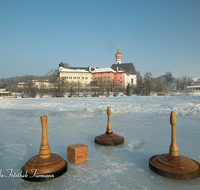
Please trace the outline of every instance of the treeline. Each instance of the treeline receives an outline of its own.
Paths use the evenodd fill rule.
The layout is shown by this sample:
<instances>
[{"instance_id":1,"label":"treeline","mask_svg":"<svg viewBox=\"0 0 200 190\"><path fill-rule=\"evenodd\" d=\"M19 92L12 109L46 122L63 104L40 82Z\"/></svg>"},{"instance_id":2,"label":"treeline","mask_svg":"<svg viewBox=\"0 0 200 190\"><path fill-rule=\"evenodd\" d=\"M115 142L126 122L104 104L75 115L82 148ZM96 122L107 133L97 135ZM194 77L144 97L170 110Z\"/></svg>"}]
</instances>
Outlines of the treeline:
<instances>
[{"instance_id":1,"label":"treeline","mask_svg":"<svg viewBox=\"0 0 200 190\"><path fill-rule=\"evenodd\" d=\"M20 82L24 81L26 77L26 76L30 76L32 77L30 78L37 79L43 79L46 77L44 76L37 76L31 75L27 75L25 76L13 77L8 78L4 78L0 79L0 88L4 88L8 91L15 92L17 91L17 84Z\"/></svg>"},{"instance_id":2,"label":"treeline","mask_svg":"<svg viewBox=\"0 0 200 190\"><path fill-rule=\"evenodd\" d=\"M151 73L152 72L146 72L143 77L140 74L140 72L137 72L137 86L132 86L128 85L127 88L127 94L147 95L153 94L154 93L158 93L162 94L172 92L178 92L176 91L182 92L186 92L187 90L187 86L193 85L192 84L192 78L188 77L183 75L182 77L174 78L171 72L170 73L169 71L157 78L154 78Z\"/></svg>"},{"instance_id":3,"label":"treeline","mask_svg":"<svg viewBox=\"0 0 200 190\"><path fill-rule=\"evenodd\" d=\"M53 97L65 97L66 93L70 96L78 96L81 94L84 96L90 95L95 96L104 95L109 96L111 92L117 96L121 91L123 94L130 95L136 94L137 95L150 95L154 93L163 94L171 92L187 92L187 86L192 85L192 78L185 76L174 78L171 72L167 72L163 75L159 76L158 78L154 78L150 72L146 72L142 78L139 71L137 71L137 85L135 86L128 84L126 87L122 88L116 86L112 83L114 85L108 86L101 85L95 86L91 84L86 86L87 87L83 87L78 83L67 83L64 81L59 81L57 74L58 71L54 69L49 70L44 76L36 76L28 75L21 77L13 77L5 79L0 79L0 88L4 88L8 91L21 93L21 97L36 97L38 94L41 98L45 95L49 95ZM42 79L47 79L51 83L51 87L47 88L43 88L37 89L31 81L34 80L39 80ZM26 82L26 86L22 89L17 87L17 84L22 81Z\"/></svg>"}]
</instances>

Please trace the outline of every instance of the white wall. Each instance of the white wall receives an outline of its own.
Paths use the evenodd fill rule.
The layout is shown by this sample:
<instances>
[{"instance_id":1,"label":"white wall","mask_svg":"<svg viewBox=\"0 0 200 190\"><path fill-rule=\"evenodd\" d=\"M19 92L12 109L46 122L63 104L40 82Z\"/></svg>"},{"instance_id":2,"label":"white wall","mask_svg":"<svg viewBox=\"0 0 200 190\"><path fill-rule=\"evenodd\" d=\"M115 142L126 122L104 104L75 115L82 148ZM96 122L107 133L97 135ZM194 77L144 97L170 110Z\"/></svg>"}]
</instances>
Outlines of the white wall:
<instances>
[{"instance_id":1,"label":"white wall","mask_svg":"<svg viewBox=\"0 0 200 190\"><path fill-rule=\"evenodd\" d=\"M128 84L129 83L131 85L137 85L137 75L126 75L125 73L125 88ZM133 78L133 82L132 84L132 80Z\"/></svg>"}]
</instances>

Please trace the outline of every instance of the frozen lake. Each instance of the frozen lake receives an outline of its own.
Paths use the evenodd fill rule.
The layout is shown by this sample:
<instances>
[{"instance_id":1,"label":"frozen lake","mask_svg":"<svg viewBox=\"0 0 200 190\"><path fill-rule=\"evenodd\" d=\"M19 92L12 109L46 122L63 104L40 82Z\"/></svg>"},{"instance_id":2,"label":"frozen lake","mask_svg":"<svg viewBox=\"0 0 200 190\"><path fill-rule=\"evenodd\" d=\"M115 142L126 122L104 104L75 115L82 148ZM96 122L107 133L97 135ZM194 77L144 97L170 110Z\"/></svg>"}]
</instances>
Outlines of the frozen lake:
<instances>
[{"instance_id":1,"label":"frozen lake","mask_svg":"<svg viewBox=\"0 0 200 190\"><path fill-rule=\"evenodd\" d=\"M85 189L89 190L112 189L148 190L152 189L200 189L200 178L193 180L185 181L181 181L170 179L160 176L149 169L149 158L154 155L159 154L168 153L171 140L171 127L169 120L171 111L175 111L177 116L177 123L176 127L177 143L180 154L188 157L200 162L200 142L199 138L200 132L200 96L152 96L144 97L133 96L131 97L104 97L70 98L17 99L0 99L0 189L70 189L74 190ZM25 181L20 178L10 178L7 170L11 169L13 173L20 172L23 165L33 156L38 155L41 142L42 131L40 119L40 115L48 115L48 121L47 131L49 144L52 152L58 154L67 160L67 146L72 144L79 143L88 145L88 160L76 165L68 161L68 171L60 177L46 182L31 182ZM94 138L106 131L107 123L107 106L111 106L111 125L114 133L123 136L125 140L124 144L110 147L106 146L102 146L94 143Z\"/></svg>"}]
</instances>

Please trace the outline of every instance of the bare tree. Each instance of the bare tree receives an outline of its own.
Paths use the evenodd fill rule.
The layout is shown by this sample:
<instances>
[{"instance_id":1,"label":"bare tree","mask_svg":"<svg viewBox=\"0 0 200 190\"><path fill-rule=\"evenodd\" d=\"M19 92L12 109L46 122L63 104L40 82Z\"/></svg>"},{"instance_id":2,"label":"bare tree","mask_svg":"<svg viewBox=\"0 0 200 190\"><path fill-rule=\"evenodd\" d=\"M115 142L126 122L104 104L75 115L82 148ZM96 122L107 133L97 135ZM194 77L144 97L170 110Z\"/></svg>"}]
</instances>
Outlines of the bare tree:
<instances>
[{"instance_id":1,"label":"bare tree","mask_svg":"<svg viewBox=\"0 0 200 190\"><path fill-rule=\"evenodd\" d=\"M25 83L25 85L23 89L23 93L26 97L30 97L35 98L37 94L38 91L34 84L33 77L32 75L26 75L25 77L24 75L24 80L23 80Z\"/></svg>"},{"instance_id":2,"label":"bare tree","mask_svg":"<svg viewBox=\"0 0 200 190\"><path fill-rule=\"evenodd\" d=\"M176 86L177 90L182 91L186 91L187 87L188 86L192 84L192 79L191 78L184 75L181 76L183 77L179 77L176 81L175 84L176 82Z\"/></svg>"},{"instance_id":3,"label":"bare tree","mask_svg":"<svg viewBox=\"0 0 200 190\"><path fill-rule=\"evenodd\" d=\"M155 92L166 92L166 78L159 78L161 79L156 79L154 80L155 86Z\"/></svg>"},{"instance_id":4,"label":"bare tree","mask_svg":"<svg viewBox=\"0 0 200 190\"><path fill-rule=\"evenodd\" d=\"M132 89L134 94L138 94L139 95L143 93L144 89L144 85L143 82L144 84L143 80L142 76L141 76L139 71L135 72L137 73L137 85L132 87L134 88Z\"/></svg>"},{"instance_id":5,"label":"bare tree","mask_svg":"<svg viewBox=\"0 0 200 190\"><path fill-rule=\"evenodd\" d=\"M58 75L58 70L56 69L52 69L50 70L45 74L45 78L51 83L56 83L58 79L57 73Z\"/></svg>"},{"instance_id":6,"label":"bare tree","mask_svg":"<svg viewBox=\"0 0 200 190\"><path fill-rule=\"evenodd\" d=\"M146 72L146 74L144 76L144 93L145 95L149 95L153 92L154 92L155 87L155 83L154 85L153 80L151 72Z\"/></svg>"}]
</instances>

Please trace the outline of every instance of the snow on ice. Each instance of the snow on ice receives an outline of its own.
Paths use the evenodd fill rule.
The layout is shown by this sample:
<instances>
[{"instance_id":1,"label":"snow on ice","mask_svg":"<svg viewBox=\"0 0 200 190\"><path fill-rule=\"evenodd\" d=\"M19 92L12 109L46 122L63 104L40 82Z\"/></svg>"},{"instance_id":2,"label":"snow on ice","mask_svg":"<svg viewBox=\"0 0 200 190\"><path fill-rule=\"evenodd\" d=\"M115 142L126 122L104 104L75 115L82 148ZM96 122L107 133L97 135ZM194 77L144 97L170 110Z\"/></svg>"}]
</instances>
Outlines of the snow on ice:
<instances>
[{"instance_id":1,"label":"snow on ice","mask_svg":"<svg viewBox=\"0 0 200 190\"><path fill-rule=\"evenodd\" d=\"M151 156L168 152L171 141L171 127L169 121L170 112L175 110L177 117L176 133L179 153L200 162L200 155L199 150L200 142L199 138L200 132L199 124L200 120L200 96L192 96L142 96L120 97L102 97L68 98L4 99L0 99L0 189L88 189L174 189L200 189L200 179L185 181L179 181L166 178L158 175L150 170L148 165L148 161ZM88 161L75 165L68 161L68 171L60 177L46 182L33 183L25 181L20 178L8 178L10 169L14 172L20 172L21 168L29 158L39 153L39 149L41 141L41 128L40 115L48 115L48 139L52 154L55 152L67 160L67 146L71 144L80 143L88 145ZM126 138L124 144L113 147L102 146L94 143L94 137L105 132L107 124L107 106L111 106L111 125L114 132Z\"/></svg>"}]
</instances>

